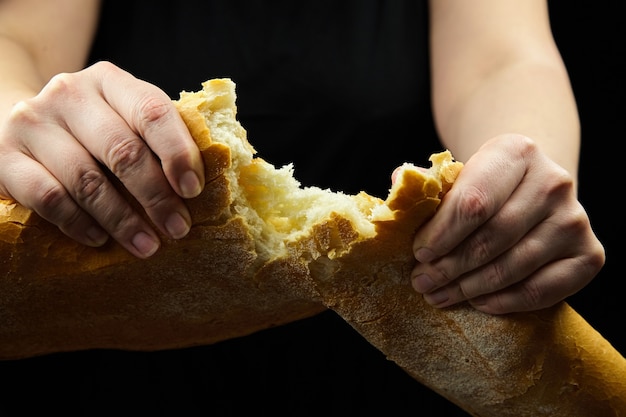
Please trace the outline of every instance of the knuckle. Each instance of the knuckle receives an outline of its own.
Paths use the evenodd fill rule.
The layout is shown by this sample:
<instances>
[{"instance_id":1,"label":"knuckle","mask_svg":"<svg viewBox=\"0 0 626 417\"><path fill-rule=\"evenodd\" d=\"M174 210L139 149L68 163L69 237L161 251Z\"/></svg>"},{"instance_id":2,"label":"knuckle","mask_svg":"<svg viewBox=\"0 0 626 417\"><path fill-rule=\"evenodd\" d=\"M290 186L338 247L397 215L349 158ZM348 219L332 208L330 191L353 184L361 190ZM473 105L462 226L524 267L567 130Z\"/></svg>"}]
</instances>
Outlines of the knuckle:
<instances>
[{"instance_id":1,"label":"knuckle","mask_svg":"<svg viewBox=\"0 0 626 417\"><path fill-rule=\"evenodd\" d=\"M513 133L511 134L507 134L504 138L504 143L512 159L520 159L530 161L532 161L540 151L538 144L531 138L522 134Z\"/></svg>"},{"instance_id":2,"label":"knuckle","mask_svg":"<svg viewBox=\"0 0 626 417\"><path fill-rule=\"evenodd\" d=\"M13 128L12 132L18 131L23 127L29 125L37 125L41 120L41 114L37 111L34 99L27 99L16 103L9 112L6 126L14 127Z\"/></svg>"},{"instance_id":3,"label":"knuckle","mask_svg":"<svg viewBox=\"0 0 626 417\"><path fill-rule=\"evenodd\" d=\"M88 67L87 71L104 72L112 72L117 70L118 68L112 63L108 61L101 60L96 62L89 67Z\"/></svg>"},{"instance_id":4,"label":"knuckle","mask_svg":"<svg viewBox=\"0 0 626 417\"><path fill-rule=\"evenodd\" d=\"M153 94L149 94L142 97L142 98L137 107L138 114L137 119L139 123L144 129L148 129L151 125L155 124L159 125L170 118L172 109L171 103L165 100L161 97Z\"/></svg>"},{"instance_id":5,"label":"knuckle","mask_svg":"<svg viewBox=\"0 0 626 417\"><path fill-rule=\"evenodd\" d=\"M148 149L142 141L135 137L128 137L121 140L114 141L115 143L108 152L107 159L107 165L112 172L120 179L130 176L131 174L149 155Z\"/></svg>"},{"instance_id":6,"label":"knuckle","mask_svg":"<svg viewBox=\"0 0 626 417\"><path fill-rule=\"evenodd\" d=\"M119 207L115 207L115 210L110 210L107 215L103 220L103 227L108 230L116 240L130 238L130 235L135 233L138 221L137 216L130 206L126 205Z\"/></svg>"},{"instance_id":7,"label":"knuckle","mask_svg":"<svg viewBox=\"0 0 626 417\"><path fill-rule=\"evenodd\" d=\"M534 310L542 305L543 295L544 295L539 286L537 285L536 280L527 279L520 284L521 290L519 294L519 302L521 307L520 310Z\"/></svg>"},{"instance_id":8,"label":"knuckle","mask_svg":"<svg viewBox=\"0 0 626 417\"><path fill-rule=\"evenodd\" d=\"M74 206L73 210L69 213L66 213L63 217L58 220L57 225L63 232L67 233L71 230L76 228L75 225L79 223L80 218L82 214L82 212L78 206Z\"/></svg>"},{"instance_id":9,"label":"knuckle","mask_svg":"<svg viewBox=\"0 0 626 417\"><path fill-rule=\"evenodd\" d=\"M477 233L468 240L468 250L463 251L464 257L469 258L465 260L468 264L483 265L491 259L491 239L484 233Z\"/></svg>"},{"instance_id":10,"label":"knuckle","mask_svg":"<svg viewBox=\"0 0 626 417\"><path fill-rule=\"evenodd\" d=\"M68 198L67 192L61 185L54 184L40 191L40 197L35 199L35 210L44 213L54 213L60 211L60 208L63 204L65 199Z\"/></svg>"},{"instance_id":11,"label":"knuckle","mask_svg":"<svg viewBox=\"0 0 626 417\"><path fill-rule=\"evenodd\" d=\"M471 285L469 280L460 280L458 286L458 290L460 294L460 298L466 300L470 300L479 295L480 295L480 292L478 291Z\"/></svg>"},{"instance_id":12,"label":"knuckle","mask_svg":"<svg viewBox=\"0 0 626 417\"><path fill-rule=\"evenodd\" d=\"M544 182L546 188L545 192L549 195L559 198L570 194L574 196L575 190L574 177L562 167L556 166L555 168Z\"/></svg>"},{"instance_id":13,"label":"knuckle","mask_svg":"<svg viewBox=\"0 0 626 417\"><path fill-rule=\"evenodd\" d=\"M434 269L430 273L431 277L435 282L437 286L443 286L451 282L455 277L448 268L445 262L439 262L434 265Z\"/></svg>"},{"instance_id":14,"label":"knuckle","mask_svg":"<svg viewBox=\"0 0 626 417\"><path fill-rule=\"evenodd\" d=\"M108 181L104 173L97 169L93 168L87 168L80 171L78 175L74 190L74 194L79 203L92 205L94 202L98 201L105 190L105 186Z\"/></svg>"},{"instance_id":15,"label":"knuckle","mask_svg":"<svg viewBox=\"0 0 626 417\"><path fill-rule=\"evenodd\" d=\"M604 247L592 231L590 221L582 205L578 204L574 209L566 212L565 218L559 224L558 232L570 242L578 242L569 246L571 251L570 256L578 257L582 253L581 258L586 267L597 272L604 264L606 255Z\"/></svg>"},{"instance_id":16,"label":"knuckle","mask_svg":"<svg viewBox=\"0 0 626 417\"><path fill-rule=\"evenodd\" d=\"M584 246L586 247L589 241L588 236L593 232L590 232L590 224L588 218L584 214L579 212L580 213L573 213L565 222L562 226L561 232L564 236L568 236L573 239L574 242L579 242L579 245L572 245L573 248Z\"/></svg>"},{"instance_id":17,"label":"knuckle","mask_svg":"<svg viewBox=\"0 0 626 417\"><path fill-rule=\"evenodd\" d=\"M81 88L79 88L80 83L77 82L77 73L60 73L53 76L40 93L40 97L45 97L49 99L66 99L79 100L82 96Z\"/></svg>"},{"instance_id":18,"label":"knuckle","mask_svg":"<svg viewBox=\"0 0 626 417\"><path fill-rule=\"evenodd\" d=\"M72 204L70 205L66 204L69 197L67 192L61 185L55 184L40 190L39 197L34 199L33 210L49 221L56 225L64 232L70 230L72 225L79 219L81 212L78 206Z\"/></svg>"},{"instance_id":19,"label":"knuckle","mask_svg":"<svg viewBox=\"0 0 626 417\"><path fill-rule=\"evenodd\" d=\"M146 197L145 201L141 202L146 211L151 211L156 208L160 206L167 205L170 199L171 194L164 190L159 190L154 193Z\"/></svg>"},{"instance_id":20,"label":"knuckle","mask_svg":"<svg viewBox=\"0 0 626 417\"><path fill-rule=\"evenodd\" d=\"M494 314L505 314L514 310L511 305L507 303L503 294L499 293L496 293L485 296L484 304L479 308L487 313Z\"/></svg>"},{"instance_id":21,"label":"knuckle","mask_svg":"<svg viewBox=\"0 0 626 417\"><path fill-rule=\"evenodd\" d=\"M594 275L598 272L604 267L606 260L606 255L605 250L603 246L600 242L596 240L596 244L595 244L591 254L590 254L588 262L591 266L591 268L595 271Z\"/></svg>"},{"instance_id":22,"label":"knuckle","mask_svg":"<svg viewBox=\"0 0 626 417\"><path fill-rule=\"evenodd\" d=\"M605 263L606 259L606 255L604 249L602 245L598 243L595 245L583 256L578 257L579 268L576 269L579 271L578 276L586 276L587 278L585 282L589 281L598 274L603 267ZM585 271L585 274L581 274L580 271Z\"/></svg>"},{"instance_id":23,"label":"knuckle","mask_svg":"<svg viewBox=\"0 0 626 417\"><path fill-rule=\"evenodd\" d=\"M53 76L49 81L36 96L20 101L14 104L9 114L9 121L19 126L31 125L37 125L42 123L47 119L59 119L55 112L53 103L59 103L57 102L80 104L84 99L84 93L80 85L76 80L77 75L72 73L61 73Z\"/></svg>"},{"instance_id":24,"label":"knuckle","mask_svg":"<svg viewBox=\"0 0 626 417\"><path fill-rule=\"evenodd\" d=\"M525 157L535 153L539 150L537 143L527 136L520 134L510 134L507 138L513 145L516 149L520 156Z\"/></svg>"},{"instance_id":25,"label":"knuckle","mask_svg":"<svg viewBox=\"0 0 626 417\"><path fill-rule=\"evenodd\" d=\"M481 289L483 293L487 293L495 291L502 289L506 287L506 280L507 272L505 268L502 263L498 262L492 262L484 268L483 273L483 280L485 288Z\"/></svg>"},{"instance_id":26,"label":"knuckle","mask_svg":"<svg viewBox=\"0 0 626 417\"><path fill-rule=\"evenodd\" d=\"M50 103L59 102L81 102L83 94L75 81L76 75L71 73L61 73L53 76L49 81L36 96L15 103L8 114L6 126L14 132L19 133L19 130L27 126L40 126L44 124L47 119L53 119L57 118Z\"/></svg>"},{"instance_id":27,"label":"knuckle","mask_svg":"<svg viewBox=\"0 0 626 417\"><path fill-rule=\"evenodd\" d=\"M72 89L74 75L70 73L62 72L64 73L59 73L53 76L48 83L46 87L47 91L63 93Z\"/></svg>"},{"instance_id":28,"label":"knuckle","mask_svg":"<svg viewBox=\"0 0 626 417\"><path fill-rule=\"evenodd\" d=\"M482 222L489 217L493 203L487 194L482 190L476 187L466 187L459 192L458 213L461 221L473 223L474 224Z\"/></svg>"}]
</instances>

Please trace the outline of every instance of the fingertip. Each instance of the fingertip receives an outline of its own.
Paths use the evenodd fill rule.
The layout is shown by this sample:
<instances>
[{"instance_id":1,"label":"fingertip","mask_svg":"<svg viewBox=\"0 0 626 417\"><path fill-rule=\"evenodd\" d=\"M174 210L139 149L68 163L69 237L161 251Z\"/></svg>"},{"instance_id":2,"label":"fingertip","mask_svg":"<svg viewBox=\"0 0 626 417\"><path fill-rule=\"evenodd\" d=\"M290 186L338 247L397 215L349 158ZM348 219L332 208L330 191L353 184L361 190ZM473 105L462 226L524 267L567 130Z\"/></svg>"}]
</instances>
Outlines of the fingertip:
<instances>
[{"instance_id":1,"label":"fingertip","mask_svg":"<svg viewBox=\"0 0 626 417\"><path fill-rule=\"evenodd\" d=\"M397 178L401 169L401 167L396 167L392 173L391 177L391 181L392 185L396 183Z\"/></svg>"},{"instance_id":2,"label":"fingertip","mask_svg":"<svg viewBox=\"0 0 626 417\"><path fill-rule=\"evenodd\" d=\"M87 228L86 233L87 241L85 242L88 246L95 247L99 247L104 245L108 241L109 237L108 233L104 230L98 226L94 225Z\"/></svg>"},{"instance_id":3,"label":"fingertip","mask_svg":"<svg viewBox=\"0 0 626 417\"><path fill-rule=\"evenodd\" d=\"M395 184L399 176L406 165L403 165L396 167L392 173L391 178L392 185ZM426 168L418 166L413 167L415 168L423 173L430 171Z\"/></svg>"},{"instance_id":4,"label":"fingertip","mask_svg":"<svg viewBox=\"0 0 626 417\"><path fill-rule=\"evenodd\" d=\"M454 304L451 300L446 290L439 290L441 291L436 291L429 293L424 294L424 298L427 303L434 307L440 308L447 307Z\"/></svg>"},{"instance_id":5,"label":"fingertip","mask_svg":"<svg viewBox=\"0 0 626 417\"><path fill-rule=\"evenodd\" d=\"M434 290L437 286L430 276L424 273L420 273L412 278L411 282L413 289L419 293L424 294Z\"/></svg>"},{"instance_id":6,"label":"fingertip","mask_svg":"<svg viewBox=\"0 0 626 417\"><path fill-rule=\"evenodd\" d=\"M160 246L160 242L156 238L145 232L137 232L133 237L131 241L132 248L132 252L137 256L141 258L147 258L153 255L158 250Z\"/></svg>"},{"instance_id":7,"label":"fingertip","mask_svg":"<svg viewBox=\"0 0 626 417\"><path fill-rule=\"evenodd\" d=\"M484 295L478 296L468 300L469 304L475 309L483 313L493 315L500 315L510 313L516 311L510 307L506 308L502 303L498 295L494 294L489 295Z\"/></svg>"},{"instance_id":8,"label":"fingertip","mask_svg":"<svg viewBox=\"0 0 626 417\"><path fill-rule=\"evenodd\" d=\"M190 229L190 222L180 213L172 213L167 219L165 223L165 228L170 236L174 239L179 239L185 237L188 233Z\"/></svg>"},{"instance_id":9,"label":"fingertip","mask_svg":"<svg viewBox=\"0 0 626 417\"><path fill-rule=\"evenodd\" d=\"M421 263L428 263L433 261L436 257L435 253L430 249L424 247L420 247L414 251L414 255L417 261Z\"/></svg>"},{"instance_id":10,"label":"fingertip","mask_svg":"<svg viewBox=\"0 0 626 417\"><path fill-rule=\"evenodd\" d=\"M179 182L179 186L182 198L192 198L197 196L201 193L202 189L202 183L199 177L193 170L189 170L182 175Z\"/></svg>"},{"instance_id":11,"label":"fingertip","mask_svg":"<svg viewBox=\"0 0 626 417\"><path fill-rule=\"evenodd\" d=\"M479 309L484 309L489 307L488 304L488 297L482 295L473 298L469 300L469 303L475 308L481 310Z\"/></svg>"}]
</instances>

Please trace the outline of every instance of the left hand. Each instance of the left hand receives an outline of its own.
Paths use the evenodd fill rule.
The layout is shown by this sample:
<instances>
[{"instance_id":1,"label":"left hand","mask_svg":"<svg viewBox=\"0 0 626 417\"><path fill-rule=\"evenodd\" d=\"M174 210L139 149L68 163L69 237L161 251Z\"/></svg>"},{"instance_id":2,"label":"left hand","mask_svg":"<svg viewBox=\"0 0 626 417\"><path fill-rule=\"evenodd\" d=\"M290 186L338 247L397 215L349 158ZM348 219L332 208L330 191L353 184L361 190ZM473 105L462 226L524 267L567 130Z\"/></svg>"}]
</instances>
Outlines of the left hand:
<instances>
[{"instance_id":1,"label":"left hand","mask_svg":"<svg viewBox=\"0 0 626 417\"><path fill-rule=\"evenodd\" d=\"M535 310L551 306L580 290L591 281L604 265L605 257L604 249L592 230L587 213L577 199L575 180L569 173L546 156L531 139L520 135L501 135L487 142L468 160L452 188L445 196L435 216L418 231L414 240L413 251L418 262L411 274L412 284L415 290L423 294L426 301L436 307L447 307L466 300L477 309L487 313L494 314Z\"/></svg>"}]
</instances>

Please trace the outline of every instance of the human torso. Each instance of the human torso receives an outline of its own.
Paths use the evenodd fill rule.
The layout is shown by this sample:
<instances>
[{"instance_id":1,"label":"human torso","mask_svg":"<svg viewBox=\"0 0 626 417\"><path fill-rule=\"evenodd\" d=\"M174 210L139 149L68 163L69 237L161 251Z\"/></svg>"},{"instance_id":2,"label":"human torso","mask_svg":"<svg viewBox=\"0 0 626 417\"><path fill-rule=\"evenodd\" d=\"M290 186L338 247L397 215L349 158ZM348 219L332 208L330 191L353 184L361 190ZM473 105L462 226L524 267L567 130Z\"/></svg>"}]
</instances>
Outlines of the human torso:
<instances>
[{"instance_id":1,"label":"human torso","mask_svg":"<svg viewBox=\"0 0 626 417\"><path fill-rule=\"evenodd\" d=\"M294 162L296 176L305 185L317 185L347 192L367 191L373 194L386 195L393 168L405 161L425 164L429 154L440 149L433 130L430 112L426 2L357 0L349 1L248 1L238 0L166 2L137 1L104 2L100 30L94 45L91 60L109 59L138 77L158 85L174 99L181 90L198 90L202 81L216 77L230 77L237 83L239 117L259 155L277 165Z\"/></svg>"}]
</instances>

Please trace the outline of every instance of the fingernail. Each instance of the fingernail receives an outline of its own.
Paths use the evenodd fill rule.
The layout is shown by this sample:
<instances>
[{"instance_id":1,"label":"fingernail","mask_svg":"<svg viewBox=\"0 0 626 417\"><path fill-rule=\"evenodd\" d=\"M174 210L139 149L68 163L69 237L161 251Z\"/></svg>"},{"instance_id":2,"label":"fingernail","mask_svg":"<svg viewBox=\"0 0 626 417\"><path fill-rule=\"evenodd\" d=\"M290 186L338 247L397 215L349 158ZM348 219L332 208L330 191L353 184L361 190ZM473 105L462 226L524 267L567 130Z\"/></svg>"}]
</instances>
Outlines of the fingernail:
<instances>
[{"instance_id":1,"label":"fingernail","mask_svg":"<svg viewBox=\"0 0 626 417\"><path fill-rule=\"evenodd\" d=\"M103 245L108 239L108 235L102 228L95 226L91 226L86 231L87 238L91 241L91 245L98 247Z\"/></svg>"},{"instance_id":2,"label":"fingernail","mask_svg":"<svg viewBox=\"0 0 626 417\"><path fill-rule=\"evenodd\" d=\"M136 248L139 253L145 257L148 257L152 255L157 251L159 247L159 243L153 237L148 234L144 232L139 232L133 237L132 241L132 245Z\"/></svg>"},{"instance_id":3,"label":"fingernail","mask_svg":"<svg viewBox=\"0 0 626 417\"><path fill-rule=\"evenodd\" d=\"M190 228L188 223L183 216L179 213L174 213L170 215L165 224L165 227L170 236L175 239L179 239L183 237L188 233Z\"/></svg>"},{"instance_id":4,"label":"fingernail","mask_svg":"<svg viewBox=\"0 0 626 417\"><path fill-rule=\"evenodd\" d=\"M428 263L435 259L436 255L430 249L422 247L415 252L415 259L421 263Z\"/></svg>"},{"instance_id":5,"label":"fingernail","mask_svg":"<svg viewBox=\"0 0 626 417\"><path fill-rule=\"evenodd\" d=\"M424 294L424 299L431 305L435 306L443 303L449 300L448 294L444 289L443 291L439 291L427 294Z\"/></svg>"},{"instance_id":6,"label":"fingernail","mask_svg":"<svg viewBox=\"0 0 626 417\"><path fill-rule=\"evenodd\" d=\"M482 295L473 298L469 300L470 304L476 307L487 305L488 297Z\"/></svg>"},{"instance_id":7,"label":"fingernail","mask_svg":"<svg viewBox=\"0 0 626 417\"><path fill-rule=\"evenodd\" d=\"M426 274L421 274L414 277L412 281L412 285L415 290L420 293L426 293L431 290L435 288L436 285L430 276Z\"/></svg>"},{"instance_id":8,"label":"fingernail","mask_svg":"<svg viewBox=\"0 0 626 417\"><path fill-rule=\"evenodd\" d=\"M397 167L392 173L391 178L392 184L395 184L396 181L401 169L401 167Z\"/></svg>"},{"instance_id":9,"label":"fingernail","mask_svg":"<svg viewBox=\"0 0 626 417\"><path fill-rule=\"evenodd\" d=\"M202 190L201 184L198 177L194 171L187 171L181 178L179 183L182 193L182 197L187 198L191 198L197 196Z\"/></svg>"}]
</instances>

